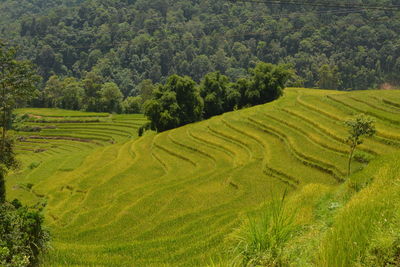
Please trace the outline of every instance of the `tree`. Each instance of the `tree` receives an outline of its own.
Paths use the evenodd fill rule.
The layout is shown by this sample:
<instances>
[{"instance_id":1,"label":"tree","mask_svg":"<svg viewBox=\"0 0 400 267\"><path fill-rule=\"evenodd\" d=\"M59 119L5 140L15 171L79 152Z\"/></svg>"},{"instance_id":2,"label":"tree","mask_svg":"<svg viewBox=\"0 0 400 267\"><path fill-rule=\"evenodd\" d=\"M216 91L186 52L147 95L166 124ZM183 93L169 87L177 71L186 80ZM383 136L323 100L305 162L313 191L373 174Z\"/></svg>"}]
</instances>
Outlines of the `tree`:
<instances>
[{"instance_id":1,"label":"tree","mask_svg":"<svg viewBox=\"0 0 400 267\"><path fill-rule=\"evenodd\" d=\"M222 75L218 72L213 72L215 73L210 73L205 76L201 84L200 89L200 94L204 101L204 109L203 113L205 118L209 118L213 116L221 114L227 110L227 94L229 83L228 77Z\"/></svg>"},{"instance_id":2,"label":"tree","mask_svg":"<svg viewBox=\"0 0 400 267\"><path fill-rule=\"evenodd\" d=\"M362 137L368 137L373 136L376 132L375 126L374 124L374 120L369 117L365 116L364 114L360 114L354 119L349 120L345 121L345 125L347 126L348 130L348 136L346 140L350 147L348 166L348 176L350 175L351 167L351 163L354 152L357 146L363 143Z\"/></svg>"},{"instance_id":3,"label":"tree","mask_svg":"<svg viewBox=\"0 0 400 267\"><path fill-rule=\"evenodd\" d=\"M103 85L100 91L99 90L100 101L102 105L102 111L111 112L120 112L121 107L121 103L123 99L123 95L120 90L118 86L114 83L112 82L108 82L104 84Z\"/></svg>"},{"instance_id":4,"label":"tree","mask_svg":"<svg viewBox=\"0 0 400 267\"><path fill-rule=\"evenodd\" d=\"M135 96L137 97L127 97L122 103L122 108L124 113L130 114L134 114L141 113L142 103L142 98L139 96Z\"/></svg>"},{"instance_id":5,"label":"tree","mask_svg":"<svg viewBox=\"0 0 400 267\"><path fill-rule=\"evenodd\" d=\"M82 83L74 78L67 78L63 80L63 88L61 102L62 108L75 110L79 110L84 108L85 91L84 90L82 86Z\"/></svg>"},{"instance_id":6,"label":"tree","mask_svg":"<svg viewBox=\"0 0 400 267\"><path fill-rule=\"evenodd\" d=\"M13 140L7 135L7 131L11 124L11 120L12 112L18 103L27 101L36 94L36 89L35 85L39 80L39 76L37 76L32 66L29 62L16 60L16 50L13 48L9 48L0 42L0 118L2 133L0 143L0 203L5 202L5 183L4 179L8 169L16 166L16 161L13 152Z\"/></svg>"},{"instance_id":7,"label":"tree","mask_svg":"<svg viewBox=\"0 0 400 267\"><path fill-rule=\"evenodd\" d=\"M146 80L141 81L137 86L136 89L136 93L138 93L142 99L143 103L152 98L153 91L154 91L156 87L151 80L146 79Z\"/></svg>"},{"instance_id":8,"label":"tree","mask_svg":"<svg viewBox=\"0 0 400 267\"><path fill-rule=\"evenodd\" d=\"M277 99L283 94L283 90L285 87L286 82L290 79L293 74L293 72L288 65L275 65L267 63L261 62L256 65L255 69L250 69L250 73L251 75L249 84L244 94L245 99L247 104L254 105L263 104Z\"/></svg>"},{"instance_id":9,"label":"tree","mask_svg":"<svg viewBox=\"0 0 400 267\"><path fill-rule=\"evenodd\" d=\"M0 119L2 130L2 141L0 147L0 151L4 151L7 130L13 109L15 108L17 104L28 100L37 94L36 85L39 82L40 78L36 73L31 63L27 61L20 61L16 59L16 50L13 48L9 48L0 42Z\"/></svg>"},{"instance_id":10,"label":"tree","mask_svg":"<svg viewBox=\"0 0 400 267\"><path fill-rule=\"evenodd\" d=\"M98 94L101 88L103 79L102 77L94 72L87 72L82 82L84 90L85 90L85 94L86 100L85 98L86 107L88 111L98 111L98 98L99 98Z\"/></svg>"},{"instance_id":11,"label":"tree","mask_svg":"<svg viewBox=\"0 0 400 267\"><path fill-rule=\"evenodd\" d=\"M192 77L198 82L206 74L211 71L213 71L213 68L212 63L206 55L199 55L192 61L191 74Z\"/></svg>"},{"instance_id":12,"label":"tree","mask_svg":"<svg viewBox=\"0 0 400 267\"><path fill-rule=\"evenodd\" d=\"M0 154L0 204L5 202L6 198L5 178L8 169L15 168L18 166L18 162L15 156L14 149L14 140L10 137L6 135L2 141L3 145L3 147Z\"/></svg>"},{"instance_id":13,"label":"tree","mask_svg":"<svg viewBox=\"0 0 400 267\"><path fill-rule=\"evenodd\" d=\"M154 91L152 99L146 102L144 108L145 114L151 122L150 127L152 129L160 132L178 127L190 123L198 121L202 118L203 103L195 83L192 79L187 76L183 77L176 75L172 75L167 80L166 85L161 85Z\"/></svg>"},{"instance_id":14,"label":"tree","mask_svg":"<svg viewBox=\"0 0 400 267\"><path fill-rule=\"evenodd\" d=\"M338 90L341 85L340 75L337 67L332 67L326 64L320 67L318 73L319 79L317 83L318 87L322 89L333 89Z\"/></svg>"},{"instance_id":15,"label":"tree","mask_svg":"<svg viewBox=\"0 0 400 267\"><path fill-rule=\"evenodd\" d=\"M0 43L0 113L2 132L0 147L0 266L10 267L13 266L32 266L37 265L39 252L45 248L48 240L48 233L42 228L43 218L38 211L34 211L22 206L16 199L11 203L6 202L5 176L9 169L17 165L13 147L14 143L12 138L8 136L6 131L11 120L11 113L18 103L27 101L35 95L36 90L35 83L39 81L38 77L35 73L31 64L25 61L17 61L15 49L7 47Z\"/></svg>"},{"instance_id":16,"label":"tree","mask_svg":"<svg viewBox=\"0 0 400 267\"><path fill-rule=\"evenodd\" d=\"M19 267L38 266L39 254L47 247L47 243L49 240L49 233L42 228L43 218L39 211L30 209L21 205L21 204L17 199L9 203L8 202L0 204L0 266L8 267L21 266Z\"/></svg>"},{"instance_id":17,"label":"tree","mask_svg":"<svg viewBox=\"0 0 400 267\"><path fill-rule=\"evenodd\" d=\"M43 92L43 98L45 103L44 103L46 107L59 107L63 94L63 87L64 85L57 75L52 75L46 83L46 85Z\"/></svg>"}]
</instances>

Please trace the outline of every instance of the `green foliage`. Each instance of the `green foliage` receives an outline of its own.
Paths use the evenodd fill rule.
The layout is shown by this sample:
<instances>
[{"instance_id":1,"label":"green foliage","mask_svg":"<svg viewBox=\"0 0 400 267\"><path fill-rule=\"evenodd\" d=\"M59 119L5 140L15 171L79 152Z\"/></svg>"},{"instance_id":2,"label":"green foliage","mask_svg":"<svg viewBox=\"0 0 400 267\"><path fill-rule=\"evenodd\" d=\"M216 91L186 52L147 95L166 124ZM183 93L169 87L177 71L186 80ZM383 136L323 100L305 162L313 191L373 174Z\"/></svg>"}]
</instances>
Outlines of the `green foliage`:
<instances>
[{"instance_id":1,"label":"green foliage","mask_svg":"<svg viewBox=\"0 0 400 267\"><path fill-rule=\"evenodd\" d=\"M348 130L348 136L346 140L350 147L350 151L348 167L348 175L350 175L351 167L351 162L355 148L359 145L363 143L362 137L369 137L373 136L376 132L376 130L373 119L364 115L365 114L360 114L354 119L345 121L345 125L347 126Z\"/></svg>"},{"instance_id":2,"label":"green foliage","mask_svg":"<svg viewBox=\"0 0 400 267\"><path fill-rule=\"evenodd\" d=\"M335 218L333 226L327 233L321 243L318 255L317 266L398 266L399 262L399 244L400 238L398 232L400 225L399 214L400 202L399 188L400 174L399 163L400 158L398 153L376 161L367 170L368 172L363 173L364 177L369 171L373 176L373 181L357 194L353 196L347 204L340 210Z\"/></svg>"},{"instance_id":3,"label":"green foliage","mask_svg":"<svg viewBox=\"0 0 400 267\"><path fill-rule=\"evenodd\" d=\"M332 89L336 90L340 88L341 84L340 75L337 66L333 67L326 64L322 66L321 66L318 72L319 79L317 83L317 86L322 89Z\"/></svg>"},{"instance_id":4,"label":"green foliage","mask_svg":"<svg viewBox=\"0 0 400 267\"><path fill-rule=\"evenodd\" d=\"M168 79L165 85L161 85L153 92L154 98L146 102L144 107L146 116L151 120L151 128L160 132L200 120L202 115L203 103L195 83L192 79L186 76L184 78L177 75L171 75Z\"/></svg>"},{"instance_id":5,"label":"green foliage","mask_svg":"<svg viewBox=\"0 0 400 267\"><path fill-rule=\"evenodd\" d=\"M5 184L6 168L2 165L0 165L0 205L5 202L6 196L6 184Z\"/></svg>"},{"instance_id":6,"label":"green foliage","mask_svg":"<svg viewBox=\"0 0 400 267\"><path fill-rule=\"evenodd\" d=\"M79 107L82 107L84 99L85 93L84 95L84 90L81 83L73 78L67 78L62 82L64 83L64 87L62 91L61 101L61 107L67 109L76 110L81 108Z\"/></svg>"},{"instance_id":7,"label":"green foliage","mask_svg":"<svg viewBox=\"0 0 400 267\"><path fill-rule=\"evenodd\" d=\"M228 110L227 107L227 95L229 86L229 80L227 76L222 75L218 72L210 73L205 76L201 84L200 89L200 94L203 99L204 103L204 118L209 118L216 115L219 115Z\"/></svg>"},{"instance_id":8,"label":"green foliage","mask_svg":"<svg viewBox=\"0 0 400 267\"><path fill-rule=\"evenodd\" d=\"M160 86L158 90L153 91L153 98L145 103L145 112L152 124L151 128L158 131L162 131L178 127L188 123L198 121L203 118L207 118L240 108L261 104L275 100L282 95L286 82L293 76L293 71L286 65L276 65L259 62L254 69L250 69L250 78L240 78L236 83L230 83L228 77L217 72L208 73L201 82L199 95L198 96L196 83L188 77L183 78L190 81L189 89L180 90L187 85L182 85L175 81L182 78L175 74L169 77L165 86ZM189 105L184 103L189 101Z\"/></svg>"},{"instance_id":9,"label":"green foliage","mask_svg":"<svg viewBox=\"0 0 400 267\"><path fill-rule=\"evenodd\" d=\"M243 96L245 103L244 105L256 105L266 103L277 99L283 94L283 90L287 82L292 76L293 72L287 65L275 65L261 62L256 65L256 67L250 70L251 77L249 82L248 87L245 91Z\"/></svg>"},{"instance_id":10,"label":"green foliage","mask_svg":"<svg viewBox=\"0 0 400 267\"><path fill-rule=\"evenodd\" d=\"M0 141L3 144L0 148L0 204L5 202L6 197L6 193L5 178L8 171L10 169L18 167L19 163L16 158L14 150L14 140L6 134Z\"/></svg>"},{"instance_id":11,"label":"green foliage","mask_svg":"<svg viewBox=\"0 0 400 267\"><path fill-rule=\"evenodd\" d=\"M85 90L85 106L87 111L99 111L98 94L101 88L101 86L103 82L103 78L95 73L93 72L88 72L82 81L84 90Z\"/></svg>"},{"instance_id":12,"label":"green foliage","mask_svg":"<svg viewBox=\"0 0 400 267\"><path fill-rule=\"evenodd\" d=\"M0 265L6 267L24 267L37 265L39 254L47 248L47 243L49 240L49 235L47 231L42 228L43 218L41 214L37 211L31 210L26 207L24 207L17 201L13 201L13 203L4 203L0 204Z\"/></svg>"},{"instance_id":13,"label":"green foliage","mask_svg":"<svg viewBox=\"0 0 400 267\"><path fill-rule=\"evenodd\" d=\"M288 264L282 256L284 247L288 241L292 239L298 227L295 223L295 213L288 210L285 203L286 191L282 199L273 201L267 205L260 217L256 219L250 218L245 223L230 236L230 240L233 246L233 265L238 266L284 266Z\"/></svg>"},{"instance_id":14,"label":"green foliage","mask_svg":"<svg viewBox=\"0 0 400 267\"><path fill-rule=\"evenodd\" d=\"M359 9L348 10L322 9L318 6L301 6L284 3L279 4L230 2L217 0L203 4L197 1L182 0L170 1L134 1L120 0L106 1L94 0L82 1L34 0L3 0L0 6L0 24L2 36L22 47L21 55L37 64L45 81L53 74L83 78L86 72L95 72L106 80L116 83L125 96L132 95L140 81L150 79L155 83L164 82L170 74L187 75L199 82L207 72L219 71L235 80L244 76L247 69L253 67L257 60L276 64L284 62L293 64L305 86L344 89L364 89L377 87L384 82L392 84L399 83L398 73L400 66L398 21L399 11L385 10L380 11ZM390 2L366 0L361 3L387 7ZM337 66L337 71L320 71L325 65Z\"/></svg>"},{"instance_id":15,"label":"green foliage","mask_svg":"<svg viewBox=\"0 0 400 267\"><path fill-rule=\"evenodd\" d=\"M117 84L110 82L104 84L101 88L99 92L101 107L101 111L115 112L119 113L121 109L121 104L123 97L123 96L120 90L117 85Z\"/></svg>"},{"instance_id":16,"label":"green foliage","mask_svg":"<svg viewBox=\"0 0 400 267\"><path fill-rule=\"evenodd\" d=\"M110 82L103 83L103 78L94 72L88 72L83 80L77 80L74 78L69 77L61 79L60 77L52 75L47 82L44 90L42 96L45 106L74 110L82 110L113 113L111 112L121 113L123 109L122 103L123 99L123 95L117 84ZM127 98L125 104L128 109L130 104L137 105L132 103L134 102L139 102L136 100L132 102L132 98L128 100ZM136 107L135 112L138 112Z\"/></svg>"},{"instance_id":17,"label":"green foliage","mask_svg":"<svg viewBox=\"0 0 400 267\"><path fill-rule=\"evenodd\" d=\"M149 100L152 98L153 92L156 88L156 87L152 82L152 81L147 79L142 81L138 84L134 93L138 95L142 98L142 104L148 100Z\"/></svg>"},{"instance_id":18,"label":"green foliage","mask_svg":"<svg viewBox=\"0 0 400 267\"><path fill-rule=\"evenodd\" d=\"M62 81L60 80L58 76L54 75L52 75L46 83L43 93L42 97L44 101L44 105L47 107L61 107L61 103L63 95L63 89L64 85Z\"/></svg>"},{"instance_id":19,"label":"green foliage","mask_svg":"<svg viewBox=\"0 0 400 267\"><path fill-rule=\"evenodd\" d=\"M143 101L142 97L138 96L134 97L127 97L122 103L122 108L123 112L128 114L141 113L142 109L142 105Z\"/></svg>"},{"instance_id":20,"label":"green foliage","mask_svg":"<svg viewBox=\"0 0 400 267\"><path fill-rule=\"evenodd\" d=\"M347 138L347 142L348 142L350 146L355 146L359 145L363 143L362 137L369 137L375 134L376 132L374 121L372 118L368 117L363 114L359 114L355 119L349 120L345 122L346 126L348 127L349 135Z\"/></svg>"},{"instance_id":21,"label":"green foliage","mask_svg":"<svg viewBox=\"0 0 400 267\"><path fill-rule=\"evenodd\" d=\"M5 150L6 131L10 124L12 117L12 112L16 105L29 101L37 93L35 86L39 80L39 76L37 76L31 63L27 61L21 61L16 59L16 50L5 45L0 41L0 125L2 128L2 142L0 148L1 150Z\"/></svg>"}]
</instances>

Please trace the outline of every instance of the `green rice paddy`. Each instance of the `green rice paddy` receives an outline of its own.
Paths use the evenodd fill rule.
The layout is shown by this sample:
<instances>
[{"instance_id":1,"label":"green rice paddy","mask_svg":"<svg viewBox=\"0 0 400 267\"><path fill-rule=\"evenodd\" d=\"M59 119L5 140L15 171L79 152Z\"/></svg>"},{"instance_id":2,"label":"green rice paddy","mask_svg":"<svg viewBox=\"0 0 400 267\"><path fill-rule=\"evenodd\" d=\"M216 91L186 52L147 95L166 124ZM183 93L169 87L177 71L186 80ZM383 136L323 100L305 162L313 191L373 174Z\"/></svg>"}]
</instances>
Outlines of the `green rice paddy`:
<instances>
[{"instance_id":1,"label":"green rice paddy","mask_svg":"<svg viewBox=\"0 0 400 267\"><path fill-rule=\"evenodd\" d=\"M257 209L272 196L287 190L293 193L317 184L314 188L337 188L346 178L348 151L344 121L362 112L376 119L377 135L367 139L358 149L352 168L354 176L366 167L365 159L372 159L400 151L400 90L345 92L291 88L286 90L284 97L272 103L232 112L203 121L158 134L149 132L138 139L137 130L147 120L141 115L112 115L48 109L21 109L17 113L30 115L24 124L41 129L36 132L18 132L17 152L22 164L21 169L10 175L7 181L8 199L19 198L29 205L43 205L47 225L53 237L52 248L44 260L44 266L203 266L223 254L226 245L224 240L247 214Z\"/></svg>"}]
</instances>

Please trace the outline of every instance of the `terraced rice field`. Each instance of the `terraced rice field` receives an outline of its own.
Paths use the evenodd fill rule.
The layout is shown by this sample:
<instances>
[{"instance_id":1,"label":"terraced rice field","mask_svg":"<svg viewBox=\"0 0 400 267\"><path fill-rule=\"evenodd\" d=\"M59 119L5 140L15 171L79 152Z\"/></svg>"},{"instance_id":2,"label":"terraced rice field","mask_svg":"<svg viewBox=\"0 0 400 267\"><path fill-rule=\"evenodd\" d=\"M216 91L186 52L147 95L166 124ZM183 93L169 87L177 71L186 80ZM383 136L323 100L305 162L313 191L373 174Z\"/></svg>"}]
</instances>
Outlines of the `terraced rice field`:
<instances>
[{"instance_id":1,"label":"terraced rice field","mask_svg":"<svg viewBox=\"0 0 400 267\"><path fill-rule=\"evenodd\" d=\"M184 266L205 265L224 251L224 239L238 224L240 218L255 210L265 201L287 189L293 191L311 183L335 187L345 179L348 148L345 142L346 132L343 121L361 112L376 118L377 135L360 146L352 169L355 173L365 166L365 160L400 150L400 91L383 91L341 92L293 88L287 89L284 97L272 103L229 113L159 134L149 133L140 138L136 137L134 129L145 121L140 115L99 116L99 122L71 123L31 123L39 126L54 125L54 129L44 128L35 136L31 133L20 133L24 137L18 145L24 168L8 178L9 198L19 197L31 204L46 204L45 212L47 224L53 235L53 248L44 262L49 266L157 266L161 265ZM38 110L35 116L42 117Z\"/></svg>"}]
</instances>

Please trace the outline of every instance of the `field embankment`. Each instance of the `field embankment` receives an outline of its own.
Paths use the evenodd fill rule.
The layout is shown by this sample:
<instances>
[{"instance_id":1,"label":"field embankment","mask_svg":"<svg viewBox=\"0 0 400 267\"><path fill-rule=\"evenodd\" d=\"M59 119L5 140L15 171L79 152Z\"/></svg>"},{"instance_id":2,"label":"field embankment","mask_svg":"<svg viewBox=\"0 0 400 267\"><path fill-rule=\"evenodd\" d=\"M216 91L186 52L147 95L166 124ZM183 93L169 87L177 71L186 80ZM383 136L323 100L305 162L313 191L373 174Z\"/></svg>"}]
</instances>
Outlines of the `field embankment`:
<instances>
[{"instance_id":1,"label":"field embankment","mask_svg":"<svg viewBox=\"0 0 400 267\"><path fill-rule=\"evenodd\" d=\"M376 118L377 136L368 139L358 148L352 168L354 178L372 160L400 151L400 108L397 103L400 98L400 91L365 91L352 93L288 88L284 97L272 103L228 113L200 122L158 134L149 133L138 139L135 131L145 120L140 115L69 114L65 116L59 111L23 110L30 117L21 124L37 131L22 132L18 147L23 168L8 178L9 198L18 197L33 205L38 202L44 204L47 224L53 235L53 247L45 263L49 266L63 265L84 266L179 265L183 266L202 265L219 256L225 249L224 240L247 214L258 209L273 196L288 190L293 199L303 191L315 196L303 208L304 222L310 224L315 220L312 206L325 196L321 192L334 192L342 187L346 177L348 147L345 141L346 131L343 121L361 112ZM316 258L322 260L332 252L327 244ZM343 231L337 223L337 229L332 230L332 236ZM345 208L337 216L346 216ZM327 205L335 200L327 200Z\"/></svg>"}]
</instances>

